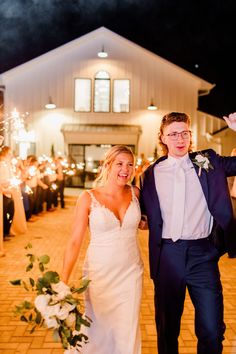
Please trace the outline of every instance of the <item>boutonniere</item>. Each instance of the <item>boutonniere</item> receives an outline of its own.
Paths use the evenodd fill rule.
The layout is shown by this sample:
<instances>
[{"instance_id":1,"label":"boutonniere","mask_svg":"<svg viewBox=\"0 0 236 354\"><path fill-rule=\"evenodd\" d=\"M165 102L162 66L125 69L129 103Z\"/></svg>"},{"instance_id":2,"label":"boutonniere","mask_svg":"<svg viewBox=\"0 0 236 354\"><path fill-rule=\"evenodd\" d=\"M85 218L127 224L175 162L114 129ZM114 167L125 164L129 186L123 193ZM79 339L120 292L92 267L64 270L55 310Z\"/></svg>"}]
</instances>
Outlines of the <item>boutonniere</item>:
<instances>
[{"instance_id":1,"label":"boutonniere","mask_svg":"<svg viewBox=\"0 0 236 354\"><path fill-rule=\"evenodd\" d=\"M208 158L209 156L206 152L205 154L200 152L199 152L192 161L195 164L199 167L198 177L199 176L200 178L202 169L205 169L208 173L209 169L214 169L214 168L211 164L209 158Z\"/></svg>"}]
</instances>

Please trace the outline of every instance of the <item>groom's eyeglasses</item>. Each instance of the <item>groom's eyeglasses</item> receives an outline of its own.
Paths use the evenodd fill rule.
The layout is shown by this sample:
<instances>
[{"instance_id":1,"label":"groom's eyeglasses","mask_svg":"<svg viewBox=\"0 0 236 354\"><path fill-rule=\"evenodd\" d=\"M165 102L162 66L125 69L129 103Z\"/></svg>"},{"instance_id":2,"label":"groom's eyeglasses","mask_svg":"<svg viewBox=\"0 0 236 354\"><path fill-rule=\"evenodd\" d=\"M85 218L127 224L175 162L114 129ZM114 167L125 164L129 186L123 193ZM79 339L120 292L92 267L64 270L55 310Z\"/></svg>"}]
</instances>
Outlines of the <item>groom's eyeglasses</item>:
<instances>
[{"instance_id":1,"label":"groom's eyeglasses","mask_svg":"<svg viewBox=\"0 0 236 354\"><path fill-rule=\"evenodd\" d=\"M185 140L189 139L190 135L191 135L191 131L190 130L186 130L186 131L179 132L175 132L165 135L168 136L171 140L175 141L179 139L178 138L179 136L183 137L181 138Z\"/></svg>"}]
</instances>

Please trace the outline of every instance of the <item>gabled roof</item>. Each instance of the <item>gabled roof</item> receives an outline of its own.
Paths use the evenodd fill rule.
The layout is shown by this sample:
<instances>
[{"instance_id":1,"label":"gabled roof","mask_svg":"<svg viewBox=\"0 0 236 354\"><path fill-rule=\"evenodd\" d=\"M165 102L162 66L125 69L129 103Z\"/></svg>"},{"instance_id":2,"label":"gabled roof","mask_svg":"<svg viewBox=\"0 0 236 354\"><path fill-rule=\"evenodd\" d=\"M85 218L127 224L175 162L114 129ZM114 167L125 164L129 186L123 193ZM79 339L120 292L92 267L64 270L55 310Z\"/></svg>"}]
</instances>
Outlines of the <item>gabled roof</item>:
<instances>
[{"instance_id":1,"label":"gabled roof","mask_svg":"<svg viewBox=\"0 0 236 354\"><path fill-rule=\"evenodd\" d=\"M161 61L166 64L170 65L175 68L190 76L194 79L200 80L201 85L200 86L202 91L209 92L215 85L208 82L199 77L176 65L146 49L123 37L108 29L104 27L101 27L97 29L88 33L57 48L50 51L14 68L7 71L1 74L0 78L6 77L5 78L9 77L25 70L29 70L31 67L41 63L46 62L56 56L59 56L67 51L77 48L84 43L93 40L101 38L105 38L111 41L117 41L121 42L132 49L136 49L140 50L147 55L152 57L154 61L155 60Z\"/></svg>"}]
</instances>

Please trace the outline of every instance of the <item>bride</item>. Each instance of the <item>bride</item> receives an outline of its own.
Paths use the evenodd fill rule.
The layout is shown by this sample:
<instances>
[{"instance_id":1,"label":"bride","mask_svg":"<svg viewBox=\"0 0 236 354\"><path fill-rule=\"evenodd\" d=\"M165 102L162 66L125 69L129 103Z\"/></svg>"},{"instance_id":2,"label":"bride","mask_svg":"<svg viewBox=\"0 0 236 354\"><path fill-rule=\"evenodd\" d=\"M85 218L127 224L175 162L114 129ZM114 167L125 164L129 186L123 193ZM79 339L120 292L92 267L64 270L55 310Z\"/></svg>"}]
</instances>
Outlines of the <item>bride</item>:
<instances>
[{"instance_id":1,"label":"bride","mask_svg":"<svg viewBox=\"0 0 236 354\"><path fill-rule=\"evenodd\" d=\"M141 214L138 200L139 194L139 188L128 185L134 173L134 157L132 152L127 146L117 145L107 151L101 173L98 179L100 186L89 191L84 191L78 199L76 209L72 235L65 252L62 279L66 284L78 256L88 224L90 232L90 241L84 265L84 275L91 280L85 298L85 314L93 320L91 326L88 330L89 343L84 346L82 354L141 354L141 344L139 322L139 316L141 299L143 266L137 242L137 226L144 228L144 224L140 224Z\"/></svg>"}]
</instances>

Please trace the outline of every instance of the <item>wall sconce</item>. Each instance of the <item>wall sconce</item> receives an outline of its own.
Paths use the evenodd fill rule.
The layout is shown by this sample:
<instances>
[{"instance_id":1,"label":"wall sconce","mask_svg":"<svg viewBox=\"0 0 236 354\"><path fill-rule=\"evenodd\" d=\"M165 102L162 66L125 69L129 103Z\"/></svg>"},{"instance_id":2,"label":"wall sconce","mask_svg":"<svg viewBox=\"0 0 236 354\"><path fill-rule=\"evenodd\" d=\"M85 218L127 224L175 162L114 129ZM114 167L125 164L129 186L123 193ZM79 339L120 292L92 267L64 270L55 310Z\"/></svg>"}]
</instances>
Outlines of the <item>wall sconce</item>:
<instances>
[{"instance_id":1,"label":"wall sconce","mask_svg":"<svg viewBox=\"0 0 236 354\"><path fill-rule=\"evenodd\" d=\"M98 57L103 58L107 58L108 57L108 53L104 50L104 46L102 46L102 50L101 51L97 53Z\"/></svg>"},{"instance_id":2,"label":"wall sconce","mask_svg":"<svg viewBox=\"0 0 236 354\"><path fill-rule=\"evenodd\" d=\"M153 99L151 99L150 104L147 108L149 110L157 110L157 106L155 104L154 106Z\"/></svg>"},{"instance_id":3,"label":"wall sconce","mask_svg":"<svg viewBox=\"0 0 236 354\"><path fill-rule=\"evenodd\" d=\"M46 103L45 108L50 110L51 109L55 109L56 108L56 104L54 103L53 102L51 96L49 96L49 100L47 104Z\"/></svg>"}]
</instances>

